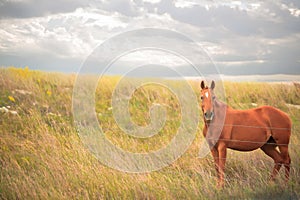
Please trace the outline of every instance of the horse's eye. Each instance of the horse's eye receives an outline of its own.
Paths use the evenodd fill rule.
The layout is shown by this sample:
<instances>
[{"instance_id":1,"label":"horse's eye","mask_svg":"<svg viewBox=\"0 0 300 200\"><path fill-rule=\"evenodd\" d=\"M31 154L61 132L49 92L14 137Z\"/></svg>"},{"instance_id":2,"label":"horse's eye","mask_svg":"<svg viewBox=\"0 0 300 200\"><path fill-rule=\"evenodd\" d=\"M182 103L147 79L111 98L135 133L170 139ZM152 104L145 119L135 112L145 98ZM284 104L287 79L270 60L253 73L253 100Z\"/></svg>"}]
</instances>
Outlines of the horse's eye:
<instances>
[{"instance_id":1,"label":"horse's eye","mask_svg":"<svg viewBox=\"0 0 300 200\"><path fill-rule=\"evenodd\" d=\"M199 97L202 99L200 100L203 100L203 96Z\"/></svg>"},{"instance_id":2,"label":"horse's eye","mask_svg":"<svg viewBox=\"0 0 300 200\"><path fill-rule=\"evenodd\" d=\"M217 98L214 96L211 98L214 100Z\"/></svg>"}]
</instances>

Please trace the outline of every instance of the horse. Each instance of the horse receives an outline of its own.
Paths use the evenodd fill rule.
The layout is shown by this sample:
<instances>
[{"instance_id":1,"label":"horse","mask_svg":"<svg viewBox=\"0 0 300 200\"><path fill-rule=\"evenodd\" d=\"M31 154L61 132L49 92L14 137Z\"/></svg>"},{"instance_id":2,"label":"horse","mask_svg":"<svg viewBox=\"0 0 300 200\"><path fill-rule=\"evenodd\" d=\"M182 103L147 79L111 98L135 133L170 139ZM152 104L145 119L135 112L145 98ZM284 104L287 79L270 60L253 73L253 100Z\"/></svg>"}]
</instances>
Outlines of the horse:
<instances>
[{"instance_id":1,"label":"horse","mask_svg":"<svg viewBox=\"0 0 300 200\"><path fill-rule=\"evenodd\" d=\"M287 182L289 178L291 159L289 155L288 149L291 133L291 128L292 124L288 115L280 110L270 106L263 106L256 108L245 110L239 110L233 109L223 102L219 101L214 94L215 83L213 80L209 89L202 80L201 85L201 107L203 114L204 123L203 134L209 146L215 165L218 177L217 182L218 187L224 187L224 172L226 160L227 148L239 151L252 151L260 148L263 152L274 160L274 167L270 178L273 182L283 164L285 168L285 178ZM278 147L279 151L276 148Z\"/></svg>"}]
</instances>

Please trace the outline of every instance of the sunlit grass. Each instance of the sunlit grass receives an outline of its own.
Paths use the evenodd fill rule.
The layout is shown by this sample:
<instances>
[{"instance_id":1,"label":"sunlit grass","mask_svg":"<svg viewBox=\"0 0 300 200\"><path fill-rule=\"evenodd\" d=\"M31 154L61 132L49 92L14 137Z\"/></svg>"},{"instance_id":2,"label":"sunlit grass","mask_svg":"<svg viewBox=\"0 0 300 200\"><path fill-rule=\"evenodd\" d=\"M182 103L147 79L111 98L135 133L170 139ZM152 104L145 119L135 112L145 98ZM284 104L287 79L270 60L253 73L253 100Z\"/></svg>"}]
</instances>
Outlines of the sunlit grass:
<instances>
[{"instance_id":1,"label":"sunlit grass","mask_svg":"<svg viewBox=\"0 0 300 200\"><path fill-rule=\"evenodd\" d=\"M72 109L72 98L73 86L76 76L56 73L45 73L37 71L32 71L27 68L17 69L12 67L7 69L0 69L0 127L0 199L7 199L104 199L225 199L300 199L300 135L300 109L286 105L300 105L300 95L299 88L292 84L240 83L224 82L226 95L224 100L232 107L238 109L244 109L262 105L270 105L278 107L289 114L293 121L293 130L291 139L290 152L292 160L291 180L288 184L282 183L283 173L275 184L269 184L268 179L273 165L272 160L259 150L247 153L228 151L228 158L226 168L226 183L225 188L221 189L216 188L216 173L214 169L213 160L210 155L202 159L197 157L203 137L201 132L203 124L200 120L196 137L192 144L185 154L171 165L156 172L139 174L132 174L120 172L102 165L84 146L80 140L73 122ZM112 92L120 77L105 77L99 81L95 100L98 119L108 139L120 147L133 152L145 152L157 150L167 144L173 138L180 123L180 106L176 96L166 88L148 85L137 89L130 101L129 109L133 120L138 125L145 126L150 123L149 110L153 104L158 104L166 107L167 115L167 122L161 131L152 138L135 138L124 133L114 121L111 106ZM197 82L190 81L195 93L199 94L200 87ZM173 82L180 88L181 82ZM17 111L16 116L8 111Z\"/></svg>"}]
</instances>

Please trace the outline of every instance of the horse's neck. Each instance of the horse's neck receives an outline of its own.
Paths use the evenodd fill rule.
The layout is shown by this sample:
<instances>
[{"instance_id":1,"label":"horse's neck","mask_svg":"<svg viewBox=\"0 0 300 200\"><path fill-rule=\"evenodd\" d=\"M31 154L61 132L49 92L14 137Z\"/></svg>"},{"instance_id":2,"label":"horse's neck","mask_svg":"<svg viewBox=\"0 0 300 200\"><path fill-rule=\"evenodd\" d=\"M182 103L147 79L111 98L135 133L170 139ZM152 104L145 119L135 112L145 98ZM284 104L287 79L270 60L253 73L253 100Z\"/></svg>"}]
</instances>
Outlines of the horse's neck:
<instances>
[{"instance_id":1,"label":"horse's neck","mask_svg":"<svg viewBox=\"0 0 300 200\"><path fill-rule=\"evenodd\" d=\"M216 99L215 106L215 110L216 112L221 111L223 112L224 111L228 109L230 109L230 107L225 103L221 101L217 100Z\"/></svg>"},{"instance_id":2,"label":"horse's neck","mask_svg":"<svg viewBox=\"0 0 300 200\"><path fill-rule=\"evenodd\" d=\"M216 99L214 110L215 114L215 118L214 123L220 123L224 121L227 110L231 108L228 105L221 101L217 100Z\"/></svg>"}]
</instances>

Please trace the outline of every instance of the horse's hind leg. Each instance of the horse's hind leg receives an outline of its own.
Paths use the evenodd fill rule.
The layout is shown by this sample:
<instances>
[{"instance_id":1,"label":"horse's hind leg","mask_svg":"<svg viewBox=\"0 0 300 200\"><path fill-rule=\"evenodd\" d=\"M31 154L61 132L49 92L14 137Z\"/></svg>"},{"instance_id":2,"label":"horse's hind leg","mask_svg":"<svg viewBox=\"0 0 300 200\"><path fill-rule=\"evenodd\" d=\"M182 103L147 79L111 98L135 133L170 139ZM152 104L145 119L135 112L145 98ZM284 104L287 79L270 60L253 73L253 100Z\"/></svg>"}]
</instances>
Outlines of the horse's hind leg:
<instances>
[{"instance_id":1,"label":"horse's hind leg","mask_svg":"<svg viewBox=\"0 0 300 200\"><path fill-rule=\"evenodd\" d=\"M285 167L285 176L287 182L289 180L290 166L291 161L288 151L288 145L279 145L279 149L283 160L283 163Z\"/></svg>"},{"instance_id":2,"label":"horse's hind leg","mask_svg":"<svg viewBox=\"0 0 300 200\"><path fill-rule=\"evenodd\" d=\"M290 138L290 130L273 130L272 133L272 139L273 137L275 141L279 148L280 154L282 158L282 164L284 165L285 169L285 176L287 182L289 178L290 169L290 165L291 161L288 150L288 146Z\"/></svg>"},{"instance_id":3,"label":"horse's hind leg","mask_svg":"<svg viewBox=\"0 0 300 200\"><path fill-rule=\"evenodd\" d=\"M264 152L274 160L274 166L273 171L271 176L271 180L274 180L280 169L283 162L282 156L281 155L276 149L276 145L274 144L268 144L268 143L264 145L261 148Z\"/></svg>"}]
</instances>

